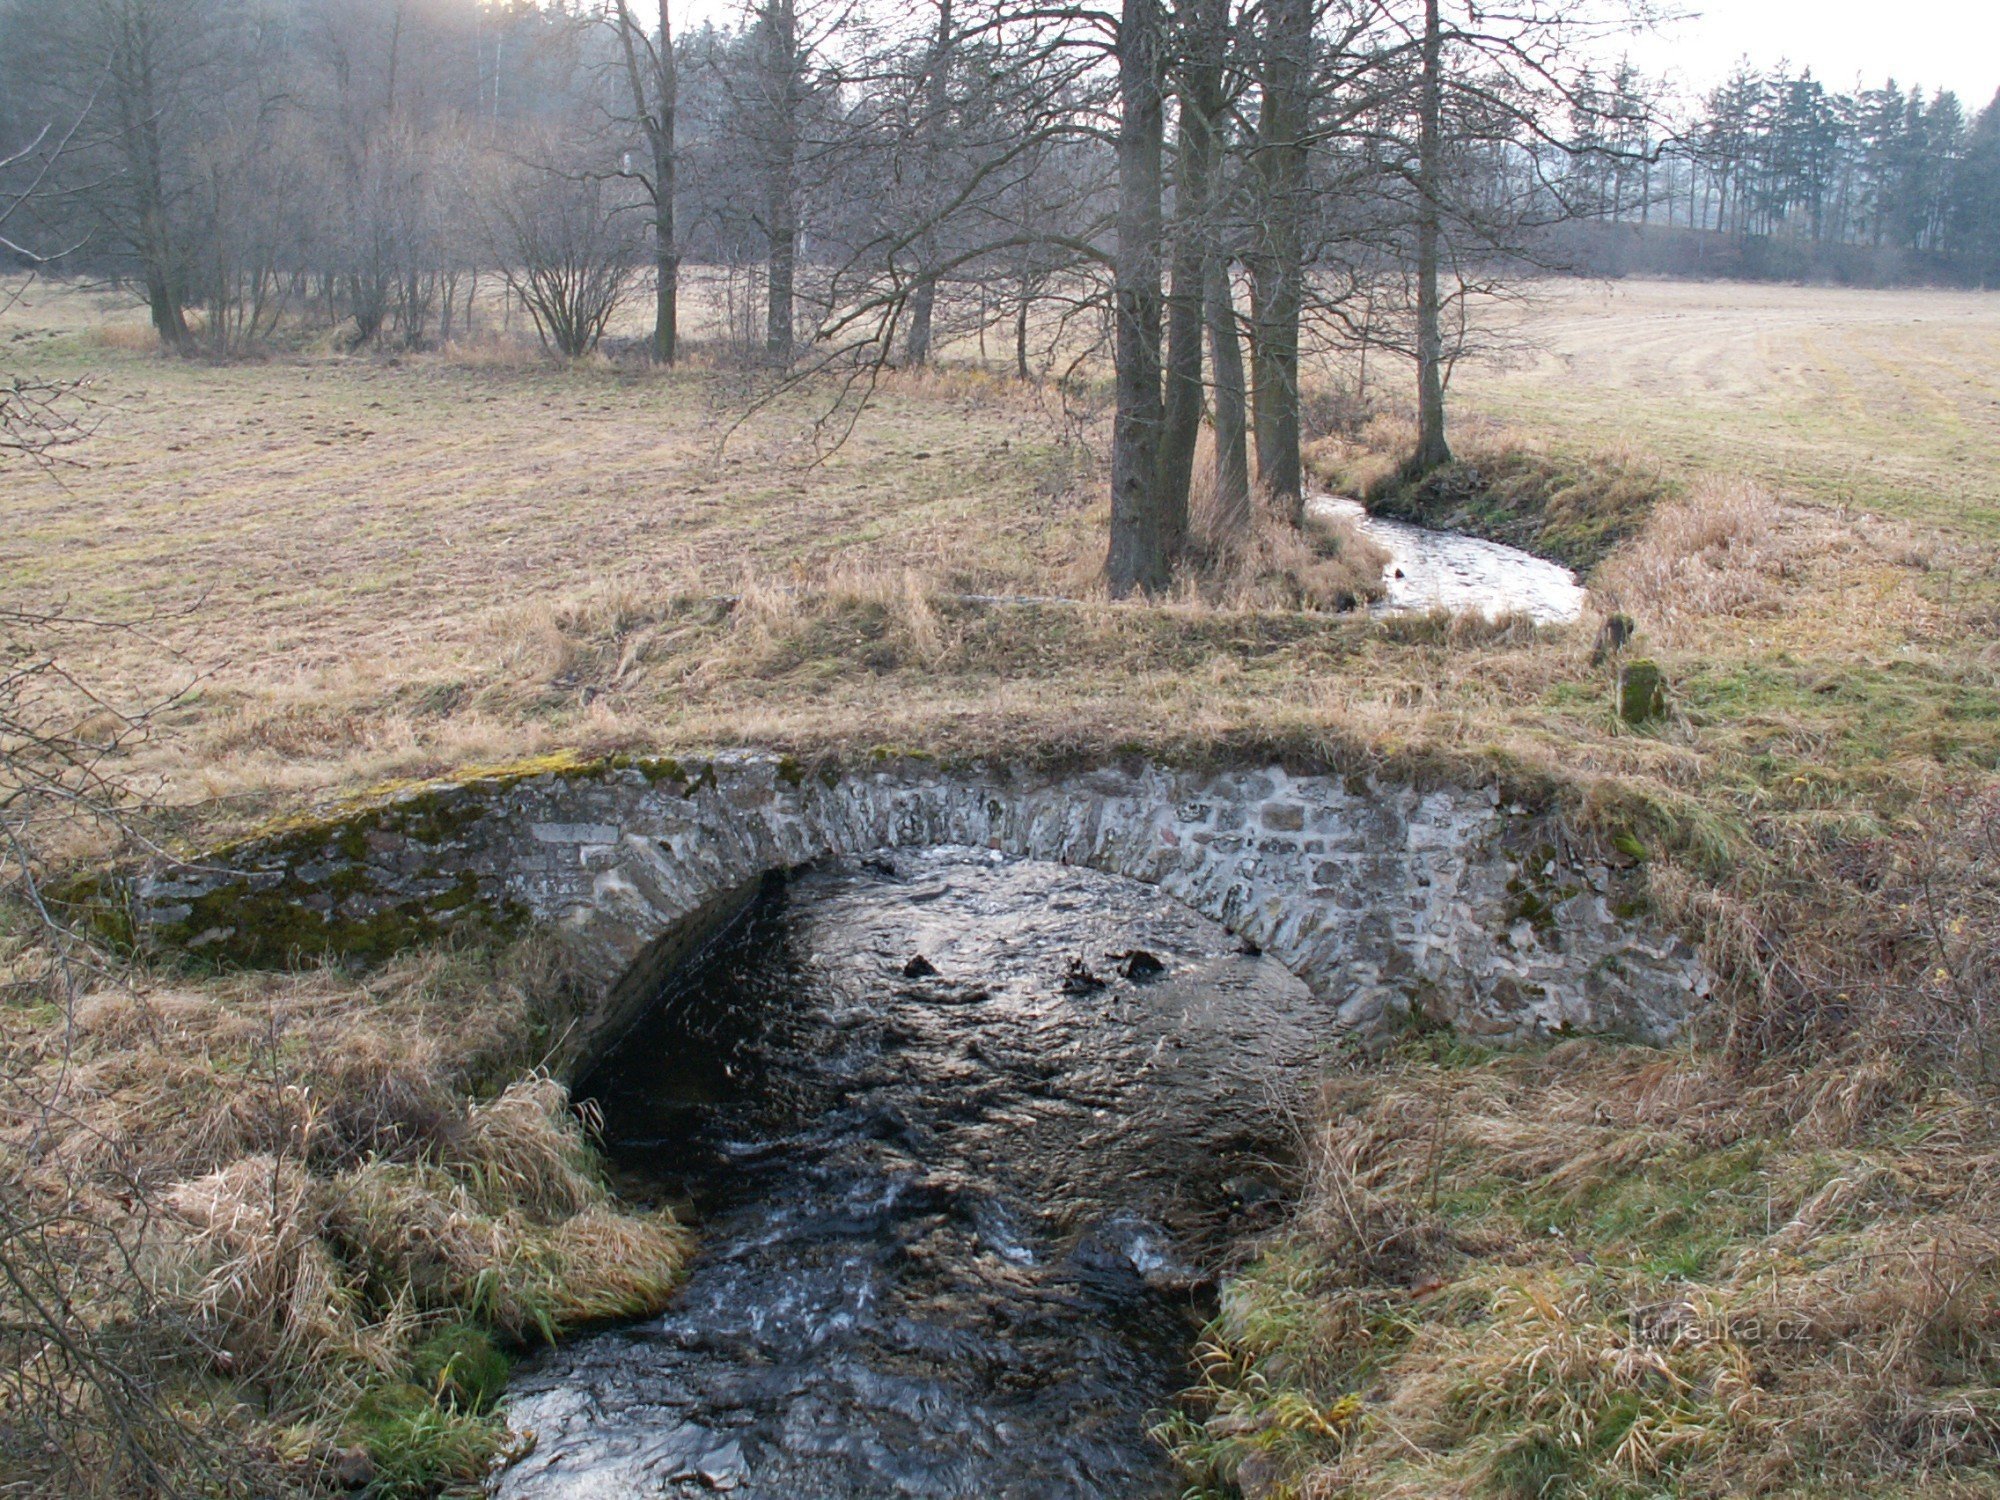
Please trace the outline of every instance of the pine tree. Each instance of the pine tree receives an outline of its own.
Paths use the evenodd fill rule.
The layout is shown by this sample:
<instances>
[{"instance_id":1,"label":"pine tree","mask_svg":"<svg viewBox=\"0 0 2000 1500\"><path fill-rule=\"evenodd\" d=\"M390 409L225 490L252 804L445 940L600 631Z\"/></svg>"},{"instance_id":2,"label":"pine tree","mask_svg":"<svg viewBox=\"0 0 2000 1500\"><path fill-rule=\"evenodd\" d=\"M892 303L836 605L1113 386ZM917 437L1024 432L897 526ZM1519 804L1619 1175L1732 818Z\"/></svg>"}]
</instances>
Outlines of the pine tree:
<instances>
[{"instance_id":1,"label":"pine tree","mask_svg":"<svg viewBox=\"0 0 2000 1500\"><path fill-rule=\"evenodd\" d=\"M1952 197L1952 239L1969 270L1983 288L2000 288L2000 93L1981 113L1965 140L1964 151L1955 169Z\"/></svg>"}]
</instances>

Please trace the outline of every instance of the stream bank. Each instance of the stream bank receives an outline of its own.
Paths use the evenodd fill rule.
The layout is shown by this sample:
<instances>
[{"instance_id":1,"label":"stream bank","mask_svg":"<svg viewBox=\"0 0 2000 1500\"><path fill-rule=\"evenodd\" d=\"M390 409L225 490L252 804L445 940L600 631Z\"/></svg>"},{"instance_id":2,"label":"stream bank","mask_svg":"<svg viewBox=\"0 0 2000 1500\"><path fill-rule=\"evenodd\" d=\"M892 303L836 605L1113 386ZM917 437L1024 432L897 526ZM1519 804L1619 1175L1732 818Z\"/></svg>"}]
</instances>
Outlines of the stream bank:
<instances>
[{"instance_id":1,"label":"stream bank","mask_svg":"<svg viewBox=\"0 0 2000 1500\"><path fill-rule=\"evenodd\" d=\"M1358 500L1319 494L1308 500L1309 511L1330 519L1347 522L1390 554L1383 575L1384 596L1371 608L1377 616L1438 611L1487 615L1526 614L1538 624L1567 624L1581 617L1588 594L1570 568L1509 545L1468 534L1432 529L1370 513Z\"/></svg>"}]
</instances>

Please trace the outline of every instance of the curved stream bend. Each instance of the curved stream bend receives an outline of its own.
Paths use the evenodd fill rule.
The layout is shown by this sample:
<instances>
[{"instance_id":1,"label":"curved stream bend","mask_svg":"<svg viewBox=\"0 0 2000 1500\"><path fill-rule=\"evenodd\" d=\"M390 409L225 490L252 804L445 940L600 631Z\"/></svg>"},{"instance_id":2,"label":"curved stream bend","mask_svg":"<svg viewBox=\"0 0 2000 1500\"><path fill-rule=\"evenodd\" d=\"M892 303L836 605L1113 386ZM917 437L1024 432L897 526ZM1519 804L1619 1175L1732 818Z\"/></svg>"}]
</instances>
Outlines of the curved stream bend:
<instances>
[{"instance_id":1,"label":"curved stream bend","mask_svg":"<svg viewBox=\"0 0 2000 1500\"><path fill-rule=\"evenodd\" d=\"M1308 500L1309 509L1328 518L1352 521L1360 532L1391 554L1382 579L1387 593L1374 609L1381 614L1424 613L1438 608L1454 613L1525 613L1539 624L1569 623L1580 617L1588 594L1571 570L1518 549L1476 537L1430 529L1368 514L1359 501L1321 494Z\"/></svg>"},{"instance_id":2,"label":"curved stream bend","mask_svg":"<svg viewBox=\"0 0 2000 1500\"><path fill-rule=\"evenodd\" d=\"M505 1500L557 1500L730 1489L752 1500L874 1500L896 1494L958 1500L1166 1499L1180 1489L1146 1422L1189 1380L1185 1361L1218 1245L1276 1213L1270 1157L1284 1145L1284 1101L1297 1096L1332 1017L1295 977L1158 891L1107 874L948 848L837 862L795 877L695 984L664 1005L579 1086L602 1103L608 1149L628 1191L692 1204L703 1245L686 1288L667 1316L550 1350L518 1377L509 1416L537 1445L498 1485Z\"/></svg>"}]
</instances>

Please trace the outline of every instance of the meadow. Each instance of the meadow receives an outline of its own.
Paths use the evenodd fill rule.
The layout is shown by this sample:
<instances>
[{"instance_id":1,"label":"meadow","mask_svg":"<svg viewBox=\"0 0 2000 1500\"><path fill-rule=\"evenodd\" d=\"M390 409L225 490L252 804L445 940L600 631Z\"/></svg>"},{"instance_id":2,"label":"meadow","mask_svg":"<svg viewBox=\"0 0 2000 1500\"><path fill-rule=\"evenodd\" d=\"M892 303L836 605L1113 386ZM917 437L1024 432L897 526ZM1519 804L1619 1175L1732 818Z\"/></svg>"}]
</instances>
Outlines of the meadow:
<instances>
[{"instance_id":1,"label":"meadow","mask_svg":"<svg viewBox=\"0 0 2000 1500\"><path fill-rule=\"evenodd\" d=\"M563 369L499 340L460 351L384 358L311 350L226 365L158 358L129 308L58 288L32 289L10 315L9 358L29 372L88 379L96 431L67 468L9 478L0 557L14 595L147 625L144 634L78 638L72 648L95 682L139 696L193 683L139 763L167 803L230 822L293 799L557 748L725 741L849 742L859 720L887 742L972 748L1057 740L1180 743L1259 734L1350 743L1369 753L1500 751L1521 762L1644 774L1663 749L1603 725L1581 663L1589 630L1513 640L1489 659L1386 627L1188 600L1113 608L1100 597L1102 407L968 367L889 376L844 445L824 441L822 395L803 391L753 412L750 378L710 366L661 375L604 362ZM1618 453L1681 494L1706 483L1752 491L1761 554L1706 557L1757 599L1702 615L1696 593L1656 600L1661 649L1690 642L1691 709L1773 677L1740 711L1675 726L1676 752L1704 758L1742 739L1842 739L1856 717L1811 687L1838 663L1890 653L1925 682L1871 735L1885 752L1949 698L1963 669L1961 620L1990 598L1990 527L2000 523L2000 314L1975 296L1627 284L1559 288L1511 317L1509 359L1461 373L1471 445L1523 446L1571 459ZM956 593L1077 598L1074 608L982 609L952 601ZM1935 385L1946 332L1966 353L1947 388ZM1874 694L1871 662L1850 690Z\"/></svg>"},{"instance_id":2,"label":"meadow","mask_svg":"<svg viewBox=\"0 0 2000 1500\"><path fill-rule=\"evenodd\" d=\"M1097 584L1105 517L1100 396L1020 383L968 361L888 376L844 444L827 443L824 391L779 393L707 350L666 374L606 358L558 369L515 336L436 353L346 354L324 341L227 364L160 357L128 308L101 294L31 286L0 326L10 368L87 382L94 433L50 473L10 473L0 497L0 566L9 600L136 628L67 628L64 663L119 705L165 704L114 769L149 802L148 834L190 848L383 783L545 755L759 746L817 755L1277 757L1392 776L1498 779L1610 859L1645 865L1655 910L1702 941L1722 993L1684 1049L1656 1055L1576 1039L1531 1057L1495 1057L1414 1024L1389 1055L1339 1072L1307 1131L1313 1168L1297 1223L1256 1250L1209 1336L1198 1394L1166 1428L1199 1495L1989 1493L2000 1466L2000 1229L1982 1022L1992 993L2000 830L2000 299L1964 294L1627 282L1549 285L1493 322L1504 356L1456 373L1462 458L1523 467L1584 514L1610 489L1643 496L1631 534L1592 569L1593 611L1576 626L1342 614L1309 605L1276 562L1236 587L1113 604ZM151 959L106 980L67 1029L46 999L6 1008L8 1052L35 1078L79 1067L78 1123L54 1160L140 1159L161 1184L206 1183L194 1204L276 1194L292 1139L314 1183L366 1183L394 1219L462 1211L530 1245L341 1229L498 1341L579 1306L651 1306L682 1249L672 1227L614 1216L557 1104L507 1081L546 1053L565 978L546 953L412 955L379 974L202 975ZM224 1381L240 1427L308 1480L356 1444L421 1485L483 1463L497 1438L423 1416L423 1323L379 1313L281 1341L260 1395ZM1598 630L1617 610L1671 685L1666 721L1637 730L1617 718ZM1405 432L1393 401L1373 421L1314 436L1314 468L1335 477L1381 467ZM390 1380L388 1417L311 1404L296 1361L332 1340L363 1406ZM430 1177L373 1166L364 1115L431 1142ZM476 1170L502 1125L537 1145L538 1179L495 1186ZM122 852L83 824L51 842L61 873L89 871ZM655 1269L589 1297L606 1255L635 1238ZM496 1265L533 1268L499 1319L470 1292ZM296 1120L295 1090L374 1104ZM296 1274L251 1311L283 1324ZM248 1076L265 1113L228 1096Z\"/></svg>"},{"instance_id":3,"label":"meadow","mask_svg":"<svg viewBox=\"0 0 2000 1500\"><path fill-rule=\"evenodd\" d=\"M1864 509L1988 539L2000 532L2000 307L1978 292L1635 281L1555 284L1492 323L1501 359L1467 366L1459 390L1468 407L1498 420L1589 446L1629 446L1680 468L1738 473L1803 497Z\"/></svg>"}]
</instances>

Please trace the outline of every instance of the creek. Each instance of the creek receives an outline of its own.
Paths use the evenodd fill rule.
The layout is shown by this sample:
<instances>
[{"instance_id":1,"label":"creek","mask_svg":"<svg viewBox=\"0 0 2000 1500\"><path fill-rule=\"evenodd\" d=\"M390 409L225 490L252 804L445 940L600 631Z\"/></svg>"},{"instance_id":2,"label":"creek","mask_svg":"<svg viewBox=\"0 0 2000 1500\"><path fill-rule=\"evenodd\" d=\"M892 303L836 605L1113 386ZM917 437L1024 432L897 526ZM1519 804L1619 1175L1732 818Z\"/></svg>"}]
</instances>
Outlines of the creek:
<instances>
[{"instance_id":1,"label":"creek","mask_svg":"<svg viewBox=\"0 0 2000 1500\"><path fill-rule=\"evenodd\" d=\"M1310 498L1309 507L1318 514L1353 522L1357 530L1390 553L1383 580L1386 594L1374 607L1378 614L1423 613L1439 609L1455 614L1476 612L1490 616L1523 612L1540 624L1568 623L1580 617L1588 594L1570 569L1513 547L1464 534L1434 530L1368 514L1358 500L1322 495Z\"/></svg>"},{"instance_id":2,"label":"creek","mask_svg":"<svg viewBox=\"0 0 2000 1500\"><path fill-rule=\"evenodd\" d=\"M647 1016L577 1086L602 1112L605 1147L621 1192L678 1207L697 1230L700 1247L683 1290L664 1317L577 1337L526 1362L510 1390L509 1421L536 1444L494 1487L509 1500L730 1492L757 1500L873 1500L898 1495L974 1500L1168 1499L1182 1487L1149 1426L1191 1381L1190 1352L1230 1246L1283 1215L1290 1127L1333 1027L1296 977L1152 887L1083 869L944 848L825 863L774 883L728 940L663 994Z\"/></svg>"}]
</instances>

